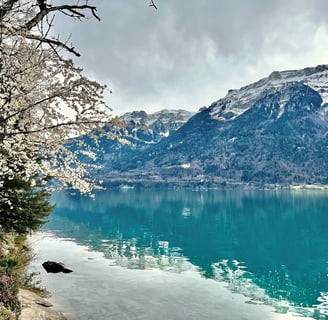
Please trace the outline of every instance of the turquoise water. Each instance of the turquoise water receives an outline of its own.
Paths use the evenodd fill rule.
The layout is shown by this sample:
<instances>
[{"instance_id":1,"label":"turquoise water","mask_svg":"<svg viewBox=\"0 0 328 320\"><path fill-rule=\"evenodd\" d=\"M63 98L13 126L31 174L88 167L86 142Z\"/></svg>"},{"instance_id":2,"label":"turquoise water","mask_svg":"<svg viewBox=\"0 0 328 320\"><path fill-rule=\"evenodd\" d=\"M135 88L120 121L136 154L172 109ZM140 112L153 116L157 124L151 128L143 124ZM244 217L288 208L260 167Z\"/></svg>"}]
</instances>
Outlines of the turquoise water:
<instances>
[{"instance_id":1,"label":"turquoise water","mask_svg":"<svg viewBox=\"0 0 328 320\"><path fill-rule=\"evenodd\" d=\"M97 315L94 307L91 315L85 315L90 306L84 309L85 319L255 319L270 319L281 319L285 316L295 314L317 319L328 319L328 194L323 192L297 191L236 191L146 190L130 189L99 192L95 200L84 197L56 194L53 198L57 208L44 227L45 237L38 245L40 259L58 258L73 265L75 272L65 278L67 282L60 285L63 289L58 288L58 275L41 274L48 289L69 303L67 309L71 319L83 319L81 305L87 306L90 292L96 292L103 307L104 301L108 301L108 309ZM159 313L162 308L171 309L171 317L160 317ZM109 284L100 285L93 277L94 273ZM118 296L127 301L127 306L119 307ZM84 280L85 288L81 291L81 284ZM185 305L184 314L179 308ZM107 296L109 285L111 299ZM78 270L83 265L88 269ZM225 302L221 306L220 299ZM270 306L270 310L263 307Z\"/></svg>"}]
</instances>

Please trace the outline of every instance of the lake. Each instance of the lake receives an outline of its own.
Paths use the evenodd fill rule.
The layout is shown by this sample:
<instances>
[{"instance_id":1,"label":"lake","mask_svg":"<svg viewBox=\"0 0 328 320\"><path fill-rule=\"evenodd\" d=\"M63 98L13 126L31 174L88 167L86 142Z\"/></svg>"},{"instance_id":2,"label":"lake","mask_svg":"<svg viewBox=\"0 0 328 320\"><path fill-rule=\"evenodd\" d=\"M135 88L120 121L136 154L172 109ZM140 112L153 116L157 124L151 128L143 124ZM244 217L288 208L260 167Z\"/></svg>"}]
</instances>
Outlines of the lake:
<instances>
[{"instance_id":1,"label":"lake","mask_svg":"<svg viewBox=\"0 0 328 320\"><path fill-rule=\"evenodd\" d=\"M98 192L95 200L80 195L54 194L51 200L56 204L56 208L41 232L31 238L37 256L30 269L40 272L42 283L52 294L52 300L70 320L93 319L143 319L147 320L182 319L236 320L241 319L297 319L301 316L312 319L328 319L328 194L320 191L266 191L220 190L200 191L182 190L119 189ZM40 265L45 260L61 261L75 272L68 274L47 274Z\"/></svg>"}]
</instances>

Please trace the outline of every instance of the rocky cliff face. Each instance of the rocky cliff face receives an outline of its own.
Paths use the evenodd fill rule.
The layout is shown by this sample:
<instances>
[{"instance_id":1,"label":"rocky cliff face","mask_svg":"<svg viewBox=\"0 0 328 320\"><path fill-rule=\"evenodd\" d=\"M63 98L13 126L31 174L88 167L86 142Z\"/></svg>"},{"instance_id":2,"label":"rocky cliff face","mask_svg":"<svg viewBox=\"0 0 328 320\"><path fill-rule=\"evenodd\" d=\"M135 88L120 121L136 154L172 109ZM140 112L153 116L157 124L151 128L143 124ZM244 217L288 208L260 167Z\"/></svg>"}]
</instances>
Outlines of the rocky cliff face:
<instances>
[{"instance_id":1,"label":"rocky cliff face","mask_svg":"<svg viewBox=\"0 0 328 320\"><path fill-rule=\"evenodd\" d=\"M123 158L107 172L101 172L107 176L135 183L142 181L144 182L173 183L189 185L222 186L229 184L247 184L256 186L319 183L328 184L328 66L318 66L318 67L292 71L274 72L266 78L237 90L230 90L226 96L192 117L176 131L145 150L137 147L128 156Z\"/></svg>"},{"instance_id":2,"label":"rocky cliff face","mask_svg":"<svg viewBox=\"0 0 328 320\"><path fill-rule=\"evenodd\" d=\"M125 134L132 142L131 138L141 142L150 143L157 143L164 137L168 137L172 131L175 131L181 127L185 123L186 123L193 114L194 113L182 110L168 110L166 109L149 115L143 111L136 111L125 114L119 118L123 123L125 127Z\"/></svg>"},{"instance_id":3,"label":"rocky cliff face","mask_svg":"<svg viewBox=\"0 0 328 320\"><path fill-rule=\"evenodd\" d=\"M143 111L136 111L125 114L118 119L122 128L116 132L121 139L120 141L116 140L112 140L105 138L100 138L99 145L95 146L90 142L98 156L97 162L104 166L104 175L114 168L119 167L124 163L133 157L136 153L144 151L159 143L163 138L167 138L171 134L177 130L184 124L185 124L194 113L192 112L181 110L163 110L152 114L148 114ZM111 130L105 128L105 130Z\"/></svg>"}]
</instances>

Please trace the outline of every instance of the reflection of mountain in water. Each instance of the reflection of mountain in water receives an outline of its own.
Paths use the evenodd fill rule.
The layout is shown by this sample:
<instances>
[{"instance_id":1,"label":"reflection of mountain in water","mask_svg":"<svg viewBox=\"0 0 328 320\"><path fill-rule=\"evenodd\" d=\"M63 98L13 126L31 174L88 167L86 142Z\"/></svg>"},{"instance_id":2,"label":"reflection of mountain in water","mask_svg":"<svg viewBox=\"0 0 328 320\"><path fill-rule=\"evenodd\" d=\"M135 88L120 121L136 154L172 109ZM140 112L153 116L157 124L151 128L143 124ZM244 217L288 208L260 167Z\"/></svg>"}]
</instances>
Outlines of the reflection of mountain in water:
<instances>
[{"instance_id":1,"label":"reflection of mountain in water","mask_svg":"<svg viewBox=\"0 0 328 320\"><path fill-rule=\"evenodd\" d=\"M228 191L213 191L203 192L160 190L140 190L136 189L125 192L115 190L99 193L96 200L78 196L72 197L61 194L55 195L57 207L45 229L55 230L59 236L72 237L79 242L101 251L114 263L131 268L146 268L153 267L165 269L184 270L186 259L198 267L206 277L215 277L217 263L221 261L242 261L247 267L246 277L263 289L272 297L278 299L285 299L297 305L310 306L317 303L317 299L328 287L327 271L328 251L328 242L326 234L328 203L327 195L319 193Z\"/></svg>"}]
</instances>

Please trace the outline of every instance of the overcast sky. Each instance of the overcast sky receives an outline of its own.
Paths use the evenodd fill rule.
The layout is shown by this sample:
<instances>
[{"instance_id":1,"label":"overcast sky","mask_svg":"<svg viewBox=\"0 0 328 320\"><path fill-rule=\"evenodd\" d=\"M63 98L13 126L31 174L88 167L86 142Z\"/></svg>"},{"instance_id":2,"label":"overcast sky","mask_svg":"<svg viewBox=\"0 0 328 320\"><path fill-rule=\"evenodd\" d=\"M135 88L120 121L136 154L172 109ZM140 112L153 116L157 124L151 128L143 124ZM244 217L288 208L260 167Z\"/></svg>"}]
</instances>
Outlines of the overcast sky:
<instances>
[{"instance_id":1,"label":"overcast sky","mask_svg":"<svg viewBox=\"0 0 328 320\"><path fill-rule=\"evenodd\" d=\"M174 109L178 108L195 111L225 96L229 88L239 88L266 76L275 70L299 69L328 63L328 0L155 0L159 10L149 7L149 0L89 0L90 5L97 5L101 22L94 19L82 22L57 17L56 30L64 37L71 34L70 40L82 55L74 61L84 69L86 74L99 82L107 84L109 89L114 92L106 98L114 113L120 115L128 111L141 110L151 113L165 108Z\"/></svg>"}]
</instances>

